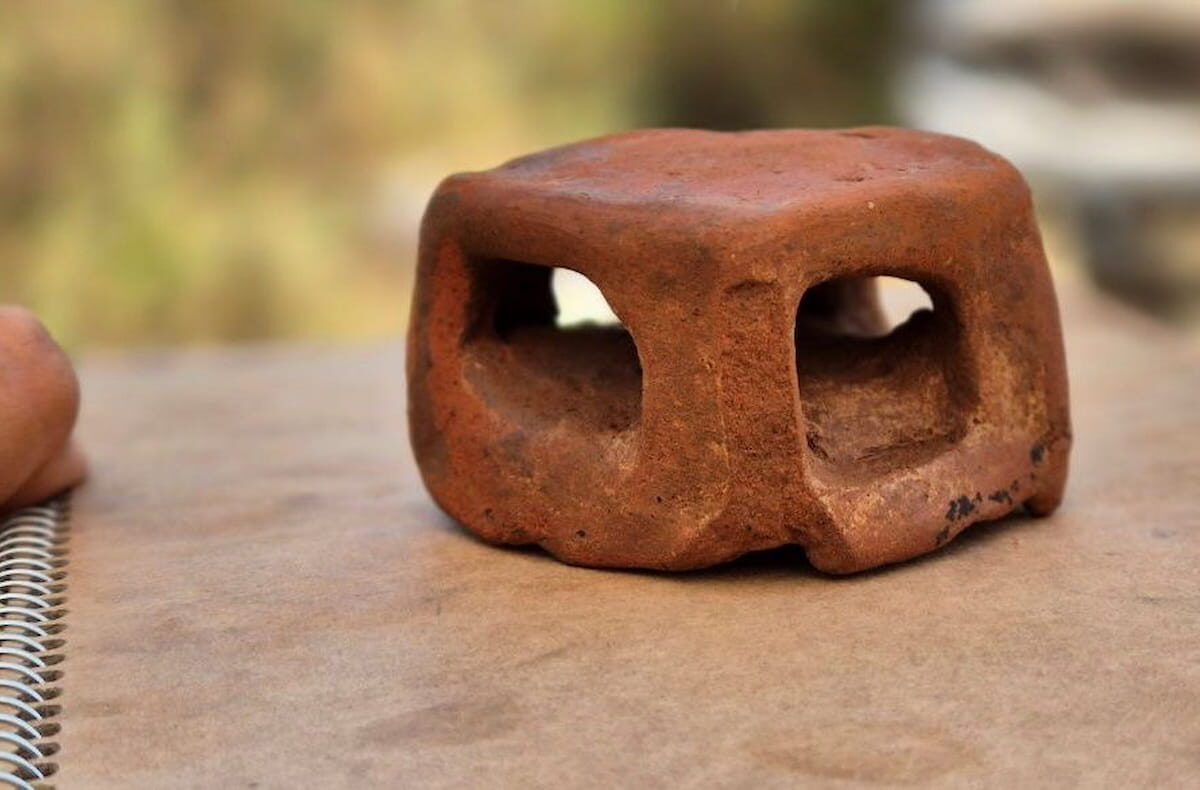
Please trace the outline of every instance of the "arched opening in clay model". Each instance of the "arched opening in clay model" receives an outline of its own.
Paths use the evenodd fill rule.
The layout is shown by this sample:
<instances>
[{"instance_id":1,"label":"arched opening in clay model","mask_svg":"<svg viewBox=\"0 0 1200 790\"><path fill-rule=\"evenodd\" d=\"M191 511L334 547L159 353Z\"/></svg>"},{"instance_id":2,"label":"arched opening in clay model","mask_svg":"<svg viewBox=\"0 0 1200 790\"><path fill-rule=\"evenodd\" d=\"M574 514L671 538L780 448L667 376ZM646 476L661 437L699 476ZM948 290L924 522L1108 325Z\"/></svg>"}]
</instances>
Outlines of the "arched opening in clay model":
<instances>
[{"instance_id":1,"label":"arched opening in clay model","mask_svg":"<svg viewBox=\"0 0 1200 790\"><path fill-rule=\"evenodd\" d=\"M800 300L795 325L796 368L809 452L827 467L846 473L876 474L901 465L911 465L940 454L962 437L975 394L963 360L961 325L949 298L933 285L893 276L837 278L811 287Z\"/></svg>"},{"instance_id":2,"label":"arched opening in clay model","mask_svg":"<svg viewBox=\"0 0 1200 790\"><path fill-rule=\"evenodd\" d=\"M473 263L472 328L467 339L474 362L466 372L474 387L494 408L531 430L548 430L564 424L601 434L630 430L641 418L642 372L634 337L616 316L598 287L583 275L570 270L510 260L484 260Z\"/></svg>"}]
</instances>

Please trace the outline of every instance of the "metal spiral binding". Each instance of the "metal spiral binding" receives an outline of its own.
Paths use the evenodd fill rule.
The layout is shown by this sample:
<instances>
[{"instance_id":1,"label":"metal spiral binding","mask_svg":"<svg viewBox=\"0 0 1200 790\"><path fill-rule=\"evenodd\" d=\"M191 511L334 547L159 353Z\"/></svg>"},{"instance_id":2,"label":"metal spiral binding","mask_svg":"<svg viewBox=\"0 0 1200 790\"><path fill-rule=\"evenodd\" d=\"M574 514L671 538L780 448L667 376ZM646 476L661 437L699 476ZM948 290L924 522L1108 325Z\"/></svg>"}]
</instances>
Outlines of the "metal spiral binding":
<instances>
[{"instance_id":1,"label":"metal spiral binding","mask_svg":"<svg viewBox=\"0 0 1200 790\"><path fill-rule=\"evenodd\" d=\"M50 790L45 780L57 770L57 764L47 759L59 749L57 744L45 740L60 730L52 720L61 710L51 702L61 691L55 684L62 674L52 667L61 661L63 640L56 635L62 630L65 552L68 506L64 499L16 512L0 524L0 785L25 790Z\"/></svg>"}]
</instances>

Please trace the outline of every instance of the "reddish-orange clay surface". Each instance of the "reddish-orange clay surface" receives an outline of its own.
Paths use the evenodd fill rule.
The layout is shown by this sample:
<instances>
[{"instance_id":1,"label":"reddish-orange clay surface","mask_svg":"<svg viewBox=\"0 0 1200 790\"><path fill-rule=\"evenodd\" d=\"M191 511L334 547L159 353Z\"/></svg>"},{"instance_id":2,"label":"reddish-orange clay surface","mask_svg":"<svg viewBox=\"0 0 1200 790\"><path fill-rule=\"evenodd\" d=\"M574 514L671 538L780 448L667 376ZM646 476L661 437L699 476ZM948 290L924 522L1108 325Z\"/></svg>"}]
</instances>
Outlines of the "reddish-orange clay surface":
<instances>
[{"instance_id":1,"label":"reddish-orange clay surface","mask_svg":"<svg viewBox=\"0 0 1200 790\"><path fill-rule=\"evenodd\" d=\"M726 132L648 130L600 138L517 159L493 170L449 177L437 189L425 215L407 361L412 443L425 483L444 511L489 542L540 545L564 561L583 565L681 570L713 565L755 550L799 543L817 568L836 573L857 571L933 552L971 524L1022 509L1041 516L1058 507L1066 478L1070 430L1063 347L1056 303L1025 182L1007 161L963 139L892 128ZM624 326L558 326L550 276L554 266L579 271L598 285ZM889 331L875 289L878 275L916 281L933 304Z\"/></svg>"}]
</instances>

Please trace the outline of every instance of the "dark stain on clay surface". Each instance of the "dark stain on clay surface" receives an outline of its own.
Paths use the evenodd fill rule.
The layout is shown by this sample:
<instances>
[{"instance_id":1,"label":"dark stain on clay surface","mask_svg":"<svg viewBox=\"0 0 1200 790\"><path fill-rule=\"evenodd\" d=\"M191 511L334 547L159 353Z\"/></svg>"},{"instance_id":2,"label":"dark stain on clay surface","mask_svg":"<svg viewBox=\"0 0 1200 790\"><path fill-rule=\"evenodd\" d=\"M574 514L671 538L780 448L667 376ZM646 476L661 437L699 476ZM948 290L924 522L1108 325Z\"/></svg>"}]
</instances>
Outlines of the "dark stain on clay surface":
<instances>
[{"instance_id":1,"label":"dark stain on clay surface","mask_svg":"<svg viewBox=\"0 0 1200 790\"><path fill-rule=\"evenodd\" d=\"M909 130L877 127L837 131L781 130L723 133L679 129L630 131L534 154L493 170L450 177L434 193L423 223L408 354L410 436L423 480L440 506L465 527L492 543L538 544L568 564L678 570L701 568L781 545L801 545L816 569L843 574L907 560L946 544L975 522L1003 517L1019 499L1033 516L1054 512L1065 488L1070 437L1067 385L1057 308L1026 185L1009 162L966 140ZM618 326L559 327L550 276L553 266L578 271L597 285L624 323ZM883 316L876 277L903 278L924 288L932 304L893 328Z\"/></svg>"},{"instance_id":2,"label":"dark stain on clay surface","mask_svg":"<svg viewBox=\"0 0 1200 790\"><path fill-rule=\"evenodd\" d=\"M948 509L944 517L951 521L968 517L975 509L975 505L969 497L964 495L950 501Z\"/></svg>"},{"instance_id":3,"label":"dark stain on clay surface","mask_svg":"<svg viewBox=\"0 0 1200 790\"><path fill-rule=\"evenodd\" d=\"M988 499L993 502L1009 505L1013 504L1012 498L1009 491L1005 489L1001 489L989 494Z\"/></svg>"}]
</instances>

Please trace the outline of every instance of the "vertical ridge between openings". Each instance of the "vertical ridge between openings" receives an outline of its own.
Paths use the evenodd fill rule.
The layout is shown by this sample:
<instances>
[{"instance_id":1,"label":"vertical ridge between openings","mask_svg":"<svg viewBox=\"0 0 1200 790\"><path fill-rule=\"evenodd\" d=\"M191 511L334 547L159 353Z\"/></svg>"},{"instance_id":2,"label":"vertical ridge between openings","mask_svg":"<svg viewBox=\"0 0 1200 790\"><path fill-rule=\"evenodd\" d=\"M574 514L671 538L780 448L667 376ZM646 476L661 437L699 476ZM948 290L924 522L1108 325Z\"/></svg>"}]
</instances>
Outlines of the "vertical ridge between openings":
<instances>
[{"instance_id":1,"label":"vertical ridge between openings","mask_svg":"<svg viewBox=\"0 0 1200 790\"><path fill-rule=\"evenodd\" d=\"M69 505L65 498L24 509L0 520L0 786L32 790L54 790L48 780L59 768L53 757L60 747L50 739L60 730L56 720L61 710L55 701L60 693L61 672L56 667L62 661L64 601Z\"/></svg>"}]
</instances>

